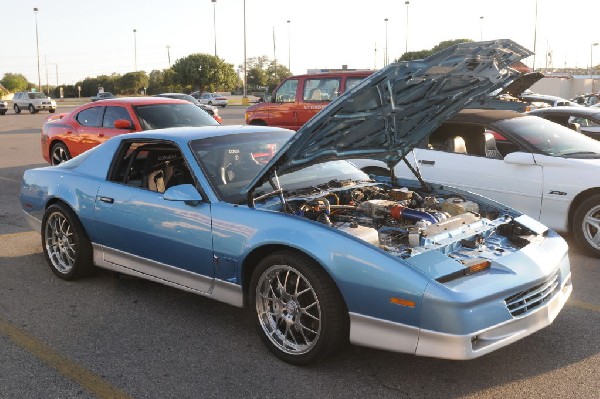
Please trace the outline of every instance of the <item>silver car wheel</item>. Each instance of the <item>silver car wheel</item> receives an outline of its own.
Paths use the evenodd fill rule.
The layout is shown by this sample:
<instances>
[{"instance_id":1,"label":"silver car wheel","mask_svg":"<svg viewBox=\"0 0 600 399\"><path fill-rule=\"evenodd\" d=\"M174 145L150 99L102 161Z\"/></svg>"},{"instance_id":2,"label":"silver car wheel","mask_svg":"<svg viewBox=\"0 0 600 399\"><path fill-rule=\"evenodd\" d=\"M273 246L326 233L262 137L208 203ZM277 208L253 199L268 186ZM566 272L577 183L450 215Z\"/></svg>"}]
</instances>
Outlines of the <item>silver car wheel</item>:
<instances>
[{"instance_id":1,"label":"silver car wheel","mask_svg":"<svg viewBox=\"0 0 600 399\"><path fill-rule=\"evenodd\" d=\"M70 159L67 153L63 147L59 145L55 145L52 151L52 153L51 162L53 166L58 165Z\"/></svg>"},{"instance_id":2,"label":"silver car wheel","mask_svg":"<svg viewBox=\"0 0 600 399\"><path fill-rule=\"evenodd\" d=\"M596 249L600 250L600 205L598 205L593 207L587 211L583 218L582 225L582 230L585 238L590 245Z\"/></svg>"},{"instance_id":3,"label":"silver car wheel","mask_svg":"<svg viewBox=\"0 0 600 399\"><path fill-rule=\"evenodd\" d=\"M299 355L309 352L318 341L321 333L321 307L315 291L305 276L295 269L286 265L273 265L260 276L256 289L256 308L260 325L268 338L282 352L293 355Z\"/></svg>"},{"instance_id":4,"label":"silver car wheel","mask_svg":"<svg viewBox=\"0 0 600 399\"><path fill-rule=\"evenodd\" d=\"M73 230L69 222L61 212L54 212L47 218L44 235L45 239L45 250L52 265L59 273L66 274L70 273L74 266L77 254L77 250L74 237Z\"/></svg>"}]
</instances>

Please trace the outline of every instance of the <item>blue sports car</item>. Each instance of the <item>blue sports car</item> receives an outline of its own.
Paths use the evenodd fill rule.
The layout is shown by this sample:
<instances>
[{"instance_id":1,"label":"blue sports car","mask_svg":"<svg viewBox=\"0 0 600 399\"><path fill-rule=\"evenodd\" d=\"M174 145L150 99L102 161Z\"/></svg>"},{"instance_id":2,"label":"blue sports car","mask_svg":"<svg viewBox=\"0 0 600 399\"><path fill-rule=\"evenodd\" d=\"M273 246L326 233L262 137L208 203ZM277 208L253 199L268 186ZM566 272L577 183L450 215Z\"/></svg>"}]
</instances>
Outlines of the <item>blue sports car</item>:
<instances>
[{"instance_id":1,"label":"blue sports car","mask_svg":"<svg viewBox=\"0 0 600 399\"><path fill-rule=\"evenodd\" d=\"M24 173L20 202L29 221L41 234L44 253L53 272L65 281L84 276L95 266L148 279L249 309L253 312L257 330L268 349L281 359L294 364L310 364L350 343L389 350L450 359L471 359L501 348L552 323L572 291L567 245L560 236L526 215L474 194L428 185L415 169L415 180L397 179L392 170L420 140L469 102L507 84L516 74L508 66L531 53L509 39L475 43L462 43L422 60L390 65L369 77L329 105L297 132L261 126L220 126L168 129L121 135L61 165L29 170ZM391 176L374 180L344 159L361 158L382 159L389 167Z\"/></svg>"}]
</instances>

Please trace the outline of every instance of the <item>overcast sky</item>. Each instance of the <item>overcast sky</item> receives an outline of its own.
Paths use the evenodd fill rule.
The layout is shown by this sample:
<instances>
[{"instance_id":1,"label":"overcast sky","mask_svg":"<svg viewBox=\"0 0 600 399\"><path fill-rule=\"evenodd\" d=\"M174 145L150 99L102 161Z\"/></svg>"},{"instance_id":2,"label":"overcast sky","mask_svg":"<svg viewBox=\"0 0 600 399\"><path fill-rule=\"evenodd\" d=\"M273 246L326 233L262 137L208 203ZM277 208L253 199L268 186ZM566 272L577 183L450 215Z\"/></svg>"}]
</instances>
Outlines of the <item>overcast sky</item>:
<instances>
[{"instance_id":1,"label":"overcast sky","mask_svg":"<svg viewBox=\"0 0 600 399\"><path fill-rule=\"evenodd\" d=\"M214 54L215 41L213 15L216 10L216 37L217 55L236 67L244 62L244 13L243 0L176 0L22 0L16 1L0 0L0 33L0 77L9 72L24 74L32 82L37 82L37 63L34 6L40 10L37 16L42 85L46 83L46 65L50 84L56 84L56 64L60 83L72 84L81 79L115 72L123 74L135 70L134 29L137 43L137 69L147 71L169 67L167 46L170 46L171 63L192 53ZM264 55L273 58L275 37L275 52L278 62L291 66L292 73L299 74L314 68L339 68L343 65L353 68L382 68L386 44L386 17L387 21L387 47L390 61L402 55L408 42L408 51L431 48L441 41L461 38L489 40L508 37L533 51L536 15L536 0L409 0L407 37L407 7L404 0L246 0L246 53L249 58ZM552 52L552 67L589 67L591 44L600 41L600 0L573 0L569 2L537 0L537 24L536 67L545 67L547 51ZM594 64L600 64L600 45L593 48ZM530 67L534 61L531 57L525 61Z\"/></svg>"}]
</instances>

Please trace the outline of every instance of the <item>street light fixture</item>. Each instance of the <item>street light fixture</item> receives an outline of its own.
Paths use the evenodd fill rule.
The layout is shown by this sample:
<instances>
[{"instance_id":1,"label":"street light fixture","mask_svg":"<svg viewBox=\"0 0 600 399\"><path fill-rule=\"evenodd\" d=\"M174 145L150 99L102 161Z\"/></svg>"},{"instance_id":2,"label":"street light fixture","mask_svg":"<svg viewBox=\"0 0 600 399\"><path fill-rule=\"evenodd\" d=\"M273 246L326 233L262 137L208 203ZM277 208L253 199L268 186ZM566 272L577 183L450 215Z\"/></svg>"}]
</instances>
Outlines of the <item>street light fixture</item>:
<instances>
[{"instance_id":1,"label":"street light fixture","mask_svg":"<svg viewBox=\"0 0 600 399\"><path fill-rule=\"evenodd\" d=\"M600 43L592 43L590 47L590 78L593 79L593 47L598 45ZM592 82L592 89L593 87L593 80ZM593 89L592 90L593 92Z\"/></svg>"},{"instance_id":2,"label":"street light fixture","mask_svg":"<svg viewBox=\"0 0 600 399\"><path fill-rule=\"evenodd\" d=\"M384 67L388 65L388 18L386 18L384 19L385 23L385 43L384 62Z\"/></svg>"},{"instance_id":3,"label":"street light fixture","mask_svg":"<svg viewBox=\"0 0 600 399\"><path fill-rule=\"evenodd\" d=\"M137 39L136 35L137 31L136 29L133 29L134 41L134 67L136 73L137 71Z\"/></svg>"},{"instance_id":4,"label":"street light fixture","mask_svg":"<svg viewBox=\"0 0 600 399\"><path fill-rule=\"evenodd\" d=\"M405 53L409 52L408 51L408 41L409 13L409 6L410 2L409 1L405 1L406 9L406 25L405 44Z\"/></svg>"},{"instance_id":5,"label":"street light fixture","mask_svg":"<svg viewBox=\"0 0 600 399\"><path fill-rule=\"evenodd\" d=\"M36 39L37 59L38 82L38 91L41 91L41 82L40 63L39 42L38 33L38 28L37 17L38 11L39 11L37 7L34 7L33 10L35 18L35 25Z\"/></svg>"},{"instance_id":6,"label":"street light fixture","mask_svg":"<svg viewBox=\"0 0 600 399\"><path fill-rule=\"evenodd\" d=\"M290 72L291 74L291 27L290 20L287 20L288 28L288 69Z\"/></svg>"},{"instance_id":7,"label":"street light fixture","mask_svg":"<svg viewBox=\"0 0 600 399\"><path fill-rule=\"evenodd\" d=\"M244 51L244 71L243 88L243 92L242 105L246 106L249 105L247 94L247 66L246 43L246 0L243 0L243 31L244 41L243 45Z\"/></svg>"},{"instance_id":8,"label":"street light fixture","mask_svg":"<svg viewBox=\"0 0 600 399\"><path fill-rule=\"evenodd\" d=\"M217 48L216 29L216 0L211 0L213 4L213 14L214 34L214 56L217 57Z\"/></svg>"},{"instance_id":9,"label":"street light fixture","mask_svg":"<svg viewBox=\"0 0 600 399\"><path fill-rule=\"evenodd\" d=\"M484 17L482 16L480 16L480 41L483 41L483 21Z\"/></svg>"}]
</instances>

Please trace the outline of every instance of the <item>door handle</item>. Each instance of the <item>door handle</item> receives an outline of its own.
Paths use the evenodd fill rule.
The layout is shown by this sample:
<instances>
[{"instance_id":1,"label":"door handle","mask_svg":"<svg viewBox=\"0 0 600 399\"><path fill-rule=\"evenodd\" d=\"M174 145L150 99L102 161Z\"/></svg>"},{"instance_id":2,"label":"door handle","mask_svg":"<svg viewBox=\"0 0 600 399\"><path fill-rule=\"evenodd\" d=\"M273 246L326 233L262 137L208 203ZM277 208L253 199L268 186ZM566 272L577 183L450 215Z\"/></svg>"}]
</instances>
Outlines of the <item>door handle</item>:
<instances>
[{"instance_id":1,"label":"door handle","mask_svg":"<svg viewBox=\"0 0 600 399\"><path fill-rule=\"evenodd\" d=\"M427 160L419 160L418 162L419 164L428 165L433 165L431 166L435 165L435 161Z\"/></svg>"},{"instance_id":2,"label":"door handle","mask_svg":"<svg viewBox=\"0 0 600 399\"><path fill-rule=\"evenodd\" d=\"M99 199L101 201L109 204L113 204L114 203L114 199L109 197L100 196Z\"/></svg>"}]
</instances>

